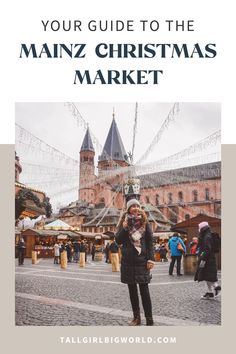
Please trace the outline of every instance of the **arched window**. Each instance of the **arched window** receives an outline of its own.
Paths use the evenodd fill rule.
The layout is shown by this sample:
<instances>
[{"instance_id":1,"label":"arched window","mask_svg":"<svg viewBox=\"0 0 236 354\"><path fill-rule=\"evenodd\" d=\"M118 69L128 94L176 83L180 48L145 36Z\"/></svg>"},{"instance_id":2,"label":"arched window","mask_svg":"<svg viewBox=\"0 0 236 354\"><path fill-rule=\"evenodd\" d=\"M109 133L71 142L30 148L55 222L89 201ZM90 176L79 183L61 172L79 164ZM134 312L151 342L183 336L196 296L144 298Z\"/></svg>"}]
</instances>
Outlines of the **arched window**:
<instances>
[{"instance_id":1,"label":"arched window","mask_svg":"<svg viewBox=\"0 0 236 354\"><path fill-rule=\"evenodd\" d=\"M146 203L150 203L150 201L149 196L146 196L145 199L146 199Z\"/></svg>"},{"instance_id":2,"label":"arched window","mask_svg":"<svg viewBox=\"0 0 236 354\"><path fill-rule=\"evenodd\" d=\"M178 200L181 204L183 201L183 193L184 192L180 191L178 193Z\"/></svg>"},{"instance_id":3,"label":"arched window","mask_svg":"<svg viewBox=\"0 0 236 354\"><path fill-rule=\"evenodd\" d=\"M206 188L205 191L205 200L209 200L210 198L209 188Z\"/></svg>"},{"instance_id":4,"label":"arched window","mask_svg":"<svg viewBox=\"0 0 236 354\"><path fill-rule=\"evenodd\" d=\"M156 205L159 205L160 204L159 195L157 193L156 198Z\"/></svg>"},{"instance_id":5,"label":"arched window","mask_svg":"<svg viewBox=\"0 0 236 354\"><path fill-rule=\"evenodd\" d=\"M196 202L198 201L198 191L197 190L193 190L192 194L193 192L193 201Z\"/></svg>"},{"instance_id":6,"label":"arched window","mask_svg":"<svg viewBox=\"0 0 236 354\"><path fill-rule=\"evenodd\" d=\"M168 204L172 204L173 200L173 196L171 192L169 193L168 194Z\"/></svg>"},{"instance_id":7,"label":"arched window","mask_svg":"<svg viewBox=\"0 0 236 354\"><path fill-rule=\"evenodd\" d=\"M189 214L185 214L185 220L189 220L190 219L190 215Z\"/></svg>"}]
</instances>

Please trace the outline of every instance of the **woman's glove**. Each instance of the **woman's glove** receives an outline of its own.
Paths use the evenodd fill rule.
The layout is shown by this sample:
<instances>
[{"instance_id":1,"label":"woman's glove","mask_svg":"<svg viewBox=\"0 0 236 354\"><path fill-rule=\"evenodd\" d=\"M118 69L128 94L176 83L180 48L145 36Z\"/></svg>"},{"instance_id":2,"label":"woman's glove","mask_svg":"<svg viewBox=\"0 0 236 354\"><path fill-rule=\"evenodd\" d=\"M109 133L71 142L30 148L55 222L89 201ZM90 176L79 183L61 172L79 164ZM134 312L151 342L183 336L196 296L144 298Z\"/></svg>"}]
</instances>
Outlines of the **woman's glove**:
<instances>
[{"instance_id":1,"label":"woman's glove","mask_svg":"<svg viewBox=\"0 0 236 354\"><path fill-rule=\"evenodd\" d=\"M202 260L201 259L199 266L200 269L204 268L206 263L206 261Z\"/></svg>"}]
</instances>

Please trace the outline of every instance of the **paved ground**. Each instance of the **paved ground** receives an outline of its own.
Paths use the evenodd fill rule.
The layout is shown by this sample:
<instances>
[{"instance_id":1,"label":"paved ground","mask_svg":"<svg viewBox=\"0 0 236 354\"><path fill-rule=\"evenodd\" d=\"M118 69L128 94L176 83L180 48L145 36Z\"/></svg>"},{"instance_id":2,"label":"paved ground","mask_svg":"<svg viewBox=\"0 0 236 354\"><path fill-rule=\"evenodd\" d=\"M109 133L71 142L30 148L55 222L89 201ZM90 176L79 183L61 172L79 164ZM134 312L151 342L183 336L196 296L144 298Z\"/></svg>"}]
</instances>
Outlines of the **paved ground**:
<instances>
[{"instance_id":1,"label":"paved ground","mask_svg":"<svg viewBox=\"0 0 236 354\"><path fill-rule=\"evenodd\" d=\"M104 262L92 262L89 257L85 268L81 268L75 263L69 263L66 270L61 269L59 265L54 265L52 259L40 259L36 265L32 265L30 259L26 259L24 266L18 266L16 261L16 315L15 319L16 325L25 326L126 326L132 317L127 285L120 283L120 274L111 271L111 265ZM195 283L192 276L185 276L180 277L168 275L168 263L156 263L152 273L153 277L150 287L155 325L172 326L221 325L221 296L214 300L202 300L200 296L206 292L204 283Z\"/></svg>"}]
</instances>

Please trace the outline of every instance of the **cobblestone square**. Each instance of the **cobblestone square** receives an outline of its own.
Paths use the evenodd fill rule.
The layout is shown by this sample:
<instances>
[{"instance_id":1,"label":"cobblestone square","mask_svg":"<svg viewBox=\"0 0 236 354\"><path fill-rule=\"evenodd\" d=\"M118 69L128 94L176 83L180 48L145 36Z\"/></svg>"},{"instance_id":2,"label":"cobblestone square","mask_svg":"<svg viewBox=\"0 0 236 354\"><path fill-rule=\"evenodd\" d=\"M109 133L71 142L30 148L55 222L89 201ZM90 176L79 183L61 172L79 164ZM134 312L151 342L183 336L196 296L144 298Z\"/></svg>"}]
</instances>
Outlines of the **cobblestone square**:
<instances>
[{"instance_id":1,"label":"cobblestone square","mask_svg":"<svg viewBox=\"0 0 236 354\"><path fill-rule=\"evenodd\" d=\"M52 259L40 259L34 266L29 259L25 259L24 266L18 266L16 261L16 304L15 308L16 312L15 322L17 326L126 326L132 317L127 286L120 282L120 273L111 271L111 265L104 262L92 262L89 256L85 267L81 268L77 263L68 263L67 269L61 269L60 265L54 265ZM157 262L152 272L152 280L150 284L150 290L152 301L155 326L205 326L221 324L221 296L213 300L204 300L200 297L207 291L204 283L197 283L193 281L193 276L185 275L177 278L175 269L173 277L168 275L169 262L163 263ZM142 324L145 325L144 316L142 312Z\"/></svg>"}]
</instances>

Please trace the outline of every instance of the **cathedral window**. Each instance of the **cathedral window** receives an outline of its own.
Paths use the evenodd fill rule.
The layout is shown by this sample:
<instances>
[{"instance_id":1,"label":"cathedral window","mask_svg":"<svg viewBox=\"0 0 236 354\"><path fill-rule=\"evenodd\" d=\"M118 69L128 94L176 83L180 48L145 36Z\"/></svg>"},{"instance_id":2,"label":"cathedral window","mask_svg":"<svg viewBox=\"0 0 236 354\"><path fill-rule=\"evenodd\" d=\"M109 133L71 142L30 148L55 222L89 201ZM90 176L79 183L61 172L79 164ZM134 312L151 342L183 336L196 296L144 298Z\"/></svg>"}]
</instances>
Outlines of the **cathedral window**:
<instances>
[{"instance_id":1,"label":"cathedral window","mask_svg":"<svg viewBox=\"0 0 236 354\"><path fill-rule=\"evenodd\" d=\"M209 188L206 188L205 191L205 200L210 200L210 197Z\"/></svg>"},{"instance_id":2,"label":"cathedral window","mask_svg":"<svg viewBox=\"0 0 236 354\"><path fill-rule=\"evenodd\" d=\"M149 202L150 204L150 200L149 196L147 196L145 197L147 205Z\"/></svg>"},{"instance_id":3,"label":"cathedral window","mask_svg":"<svg viewBox=\"0 0 236 354\"><path fill-rule=\"evenodd\" d=\"M173 195L170 191L170 193L168 193L168 204L172 204L173 200Z\"/></svg>"},{"instance_id":4,"label":"cathedral window","mask_svg":"<svg viewBox=\"0 0 236 354\"><path fill-rule=\"evenodd\" d=\"M192 194L193 192L193 201L196 202L198 201L198 192L195 188L195 190L193 190Z\"/></svg>"},{"instance_id":5,"label":"cathedral window","mask_svg":"<svg viewBox=\"0 0 236 354\"><path fill-rule=\"evenodd\" d=\"M159 205L160 203L159 199L159 195L157 193L156 198L156 205Z\"/></svg>"},{"instance_id":6,"label":"cathedral window","mask_svg":"<svg viewBox=\"0 0 236 354\"><path fill-rule=\"evenodd\" d=\"M183 201L183 192L181 191L178 192L178 197L179 203L182 203Z\"/></svg>"}]
</instances>

